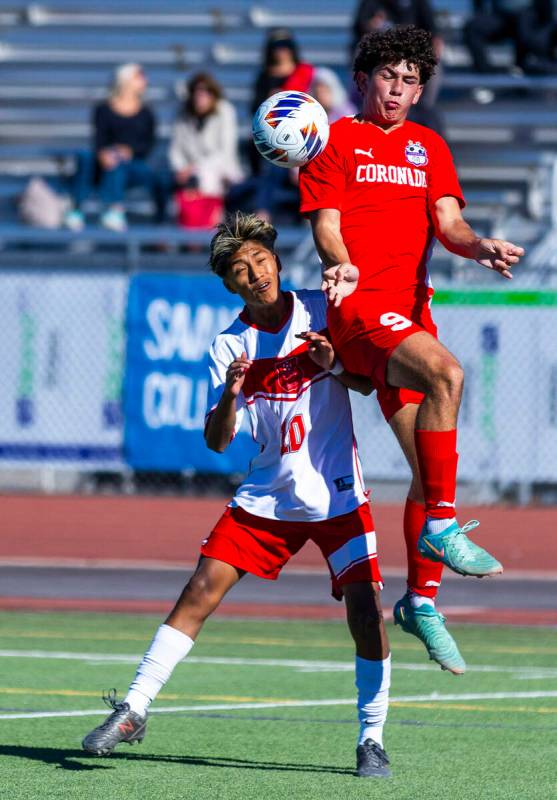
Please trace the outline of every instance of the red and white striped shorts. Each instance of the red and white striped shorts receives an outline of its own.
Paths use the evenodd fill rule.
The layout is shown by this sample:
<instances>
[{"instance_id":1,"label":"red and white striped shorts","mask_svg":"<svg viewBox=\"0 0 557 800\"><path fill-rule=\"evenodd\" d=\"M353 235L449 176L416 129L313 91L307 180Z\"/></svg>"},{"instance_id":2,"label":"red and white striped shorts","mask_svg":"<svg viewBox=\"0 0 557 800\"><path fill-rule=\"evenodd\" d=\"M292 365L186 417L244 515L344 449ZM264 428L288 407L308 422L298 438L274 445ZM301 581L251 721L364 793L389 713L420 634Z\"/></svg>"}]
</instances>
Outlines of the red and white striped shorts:
<instances>
[{"instance_id":1,"label":"red and white striped shorts","mask_svg":"<svg viewBox=\"0 0 557 800\"><path fill-rule=\"evenodd\" d=\"M282 568L310 539L318 546L326 560L331 574L333 596L339 599L343 596L341 586L349 583L372 581L383 584L377 558L376 539L373 520L368 503L364 503L352 512L323 521L309 522L275 520L256 516L239 507L228 507L201 548L201 555L223 561L239 569L266 579L276 580Z\"/></svg>"}]
</instances>

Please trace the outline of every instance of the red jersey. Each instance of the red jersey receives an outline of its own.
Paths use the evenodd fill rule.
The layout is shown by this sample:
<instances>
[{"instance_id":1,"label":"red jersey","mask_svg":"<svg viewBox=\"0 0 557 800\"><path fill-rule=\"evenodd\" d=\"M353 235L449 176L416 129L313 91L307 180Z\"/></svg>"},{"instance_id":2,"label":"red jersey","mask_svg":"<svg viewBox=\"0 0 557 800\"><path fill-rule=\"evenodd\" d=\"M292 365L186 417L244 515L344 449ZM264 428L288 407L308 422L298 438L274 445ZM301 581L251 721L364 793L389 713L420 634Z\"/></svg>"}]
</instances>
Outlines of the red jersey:
<instances>
[{"instance_id":1,"label":"red jersey","mask_svg":"<svg viewBox=\"0 0 557 800\"><path fill-rule=\"evenodd\" d=\"M434 233L430 212L436 200L447 195L456 197L462 208L465 204L448 145L440 136L430 129L409 121L388 134L374 124L353 117L344 117L331 125L329 141L324 151L300 170L301 213L327 208L338 209L341 213L341 233L352 263L360 269L359 290L377 290L394 294L409 292L419 296L421 287L427 292L428 280L427 265Z\"/></svg>"}]
</instances>

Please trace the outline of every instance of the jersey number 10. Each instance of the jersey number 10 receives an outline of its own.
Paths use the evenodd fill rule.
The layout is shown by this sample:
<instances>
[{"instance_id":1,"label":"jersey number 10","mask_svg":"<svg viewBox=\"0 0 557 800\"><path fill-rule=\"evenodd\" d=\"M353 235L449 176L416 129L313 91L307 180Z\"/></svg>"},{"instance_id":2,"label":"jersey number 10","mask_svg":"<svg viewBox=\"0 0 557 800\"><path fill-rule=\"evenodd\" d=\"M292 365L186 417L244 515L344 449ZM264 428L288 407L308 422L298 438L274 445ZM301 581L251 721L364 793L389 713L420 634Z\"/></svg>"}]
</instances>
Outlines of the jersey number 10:
<instances>
[{"instance_id":1,"label":"jersey number 10","mask_svg":"<svg viewBox=\"0 0 557 800\"><path fill-rule=\"evenodd\" d=\"M281 428L282 437L281 438L281 456L288 453L293 453L299 451L301 447L306 434L303 416L302 414L296 414L290 419L283 422Z\"/></svg>"}]
</instances>

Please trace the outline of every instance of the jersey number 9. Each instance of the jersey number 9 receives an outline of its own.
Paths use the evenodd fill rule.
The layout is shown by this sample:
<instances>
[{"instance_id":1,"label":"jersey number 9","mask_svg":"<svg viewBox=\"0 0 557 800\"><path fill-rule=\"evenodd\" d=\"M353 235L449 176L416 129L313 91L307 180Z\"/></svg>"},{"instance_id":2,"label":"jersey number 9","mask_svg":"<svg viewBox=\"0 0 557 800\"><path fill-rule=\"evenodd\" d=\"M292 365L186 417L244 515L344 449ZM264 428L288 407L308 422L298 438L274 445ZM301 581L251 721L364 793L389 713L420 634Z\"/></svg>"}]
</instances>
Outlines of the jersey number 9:
<instances>
[{"instance_id":1,"label":"jersey number 9","mask_svg":"<svg viewBox=\"0 0 557 800\"><path fill-rule=\"evenodd\" d=\"M380 316L380 324L386 327L390 327L394 331L398 331L403 330L411 326L412 322L403 316L395 312L386 312Z\"/></svg>"}]
</instances>

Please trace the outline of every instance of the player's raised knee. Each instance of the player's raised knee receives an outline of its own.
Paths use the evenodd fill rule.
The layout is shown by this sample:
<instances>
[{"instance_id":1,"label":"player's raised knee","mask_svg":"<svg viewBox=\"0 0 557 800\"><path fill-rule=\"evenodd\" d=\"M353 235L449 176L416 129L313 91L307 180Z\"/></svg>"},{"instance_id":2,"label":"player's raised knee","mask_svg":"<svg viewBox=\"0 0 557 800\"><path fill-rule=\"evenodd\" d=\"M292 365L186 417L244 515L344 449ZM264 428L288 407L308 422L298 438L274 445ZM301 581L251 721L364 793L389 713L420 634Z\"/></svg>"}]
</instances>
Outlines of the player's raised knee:
<instances>
[{"instance_id":1,"label":"player's raised knee","mask_svg":"<svg viewBox=\"0 0 557 800\"><path fill-rule=\"evenodd\" d=\"M428 372L427 377L431 390L436 392L445 394L449 397L460 397L462 391L464 380L464 375L463 370L456 358L450 354L441 354L433 356L428 366Z\"/></svg>"}]
</instances>

